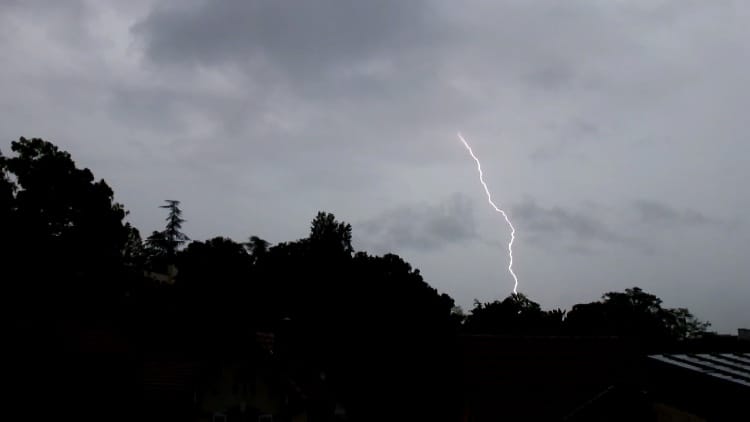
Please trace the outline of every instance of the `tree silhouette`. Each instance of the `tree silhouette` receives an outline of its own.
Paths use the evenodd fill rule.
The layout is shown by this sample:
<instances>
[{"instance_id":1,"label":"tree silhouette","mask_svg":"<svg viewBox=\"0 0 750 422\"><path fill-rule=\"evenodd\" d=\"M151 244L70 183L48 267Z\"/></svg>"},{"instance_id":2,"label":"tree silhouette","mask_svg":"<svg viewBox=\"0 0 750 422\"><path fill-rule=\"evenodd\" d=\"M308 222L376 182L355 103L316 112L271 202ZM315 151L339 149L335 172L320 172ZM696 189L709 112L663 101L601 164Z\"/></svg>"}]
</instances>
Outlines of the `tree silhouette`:
<instances>
[{"instance_id":1,"label":"tree silhouette","mask_svg":"<svg viewBox=\"0 0 750 422\"><path fill-rule=\"evenodd\" d=\"M13 204L16 187L14 183L10 179L9 173L7 175L6 159L0 150L0 224L6 224L8 223L13 211Z\"/></svg>"},{"instance_id":2,"label":"tree silhouette","mask_svg":"<svg viewBox=\"0 0 750 422\"><path fill-rule=\"evenodd\" d=\"M128 267L140 269L143 265L146 254L146 252L139 230L129 223L125 223L125 229L127 234L125 243L123 245L122 254L124 262Z\"/></svg>"},{"instance_id":3,"label":"tree silhouette","mask_svg":"<svg viewBox=\"0 0 750 422\"><path fill-rule=\"evenodd\" d=\"M351 243L352 237L352 228L350 224L336 221L335 217L332 213L327 213L320 211L312 221L309 239L312 244L318 249L328 251L340 251L347 254L350 254L354 251Z\"/></svg>"},{"instance_id":4,"label":"tree silhouette","mask_svg":"<svg viewBox=\"0 0 750 422\"><path fill-rule=\"evenodd\" d=\"M117 282L123 259L122 254L128 231L122 223L126 213L123 207L113 201L113 192L103 180L96 181L90 170L77 168L70 155L50 143L37 138L33 139L21 138L11 143L12 156L2 158L3 177L0 183L0 201L4 202L3 211L13 226L9 232L14 243L8 271L11 279L15 278L26 300L36 301L37 305L63 307L71 311L77 308L85 309L99 302L94 299L100 295L111 297L121 288Z\"/></svg>"},{"instance_id":5,"label":"tree silhouette","mask_svg":"<svg viewBox=\"0 0 750 422\"><path fill-rule=\"evenodd\" d=\"M565 314L562 310L543 311L538 303L531 300L522 293L508 295L503 301L496 301L484 304L475 300L474 306L464 325L467 332L487 334L532 334L536 335L545 334L559 334L562 329L563 318Z\"/></svg>"},{"instance_id":6,"label":"tree silhouette","mask_svg":"<svg viewBox=\"0 0 750 422\"><path fill-rule=\"evenodd\" d=\"M664 318L670 338L685 339L693 339L702 337L708 334L708 329L711 325L710 322L698 320L687 308L674 308L666 310Z\"/></svg>"},{"instance_id":7,"label":"tree silhouette","mask_svg":"<svg viewBox=\"0 0 750 422\"><path fill-rule=\"evenodd\" d=\"M168 251L169 255L173 255L179 246L189 239L185 234L181 232L182 224L185 220L181 218L182 212L179 207L180 201L174 200L166 200L167 204L160 207L170 210L167 219L167 224L164 233L167 241Z\"/></svg>"},{"instance_id":8,"label":"tree silhouette","mask_svg":"<svg viewBox=\"0 0 750 422\"><path fill-rule=\"evenodd\" d=\"M627 288L624 292L609 292L603 295L601 301L592 303L575 305L569 313L566 322L571 332L590 335L619 335L637 337L652 340L675 340L692 338L700 336L705 333L709 324L698 320L686 309L682 308L672 309L661 307L662 300L638 287Z\"/></svg>"},{"instance_id":9,"label":"tree silhouette","mask_svg":"<svg viewBox=\"0 0 750 422\"><path fill-rule=\"evenodd\" d=\"M182 212L179 207L180 201L174 200L165 200L166 204L159 207L168 210L165 229L161 231L154 231L146 240L146 251L148 267L154 272L173 274L176 269L175 263L176 259L176 255L181 245L190 239L181 231L182 225L185 221L182 217Z\"/></svg>"},{"instance_id":10,"label":"tree silhouette","mask_svg":"<svg viewBox=\"0 0 750 422\"><path fill-rule=\"evenodd\" d=\"M12 175L7 168L7 160L0 150L0 232L2 236L0 243L0 258L4 263L2 271L4 280L5 298L1 306L7 309L19 300L19 296L22 289L20 275L22 268L19 260L22 256L20 249L21 245L20 228L17 222L17 215L15 201L15 194L17 187L11 179Z\"/></svg>"},{"instance_id":11,"label":"tree silhouette","mask_svg":"<svg viewBox=\"0 0 750 422\"><path fill-rule=\"evenodd\" d=\"M316 213L306 238L274 245L254 235L244 244L225 237L190 242L182 230L183 219L179 201L169 199L161 208L168 210L164 231L154 231L144 243L138 230L124 220L126 213L104 180L96 181L90 170L77 168L70 155L45 140L23 138L11 144L12 156L0 155L0 255L3 260L4 306L16 318L38 318L38 327L49 327L55 319L73 315L90 324L113 317L131 333L135 348L217 362L229 356L244 358L252 348L255 330L275 332L274 364L292 373L301 368L319 379L322 372L354 420L385 420L394 418L417 420L453 420L462 396L460 377L459 334L490 334L506 336L598 335L639 337L654 342L696 338L705 333L709 324L698 320L686 308L663 308L661 299L637 287L604 294L599 302L575 305L569 313L559 309L548 311L521 293L487 303L477 301L466 316L448 294L438 292L405 260L396 254L372 255L352 247L352 226L323 211ZM160 284L142 276L162 265L180 268L174 284ZM46 354L51 348L34 346Z\"/></svg>"},{"instance_id":12,"label":"tree silhouette","mask_svg":"<svg viewBox=\"0 0 750 422\"><path fill-rule=\"evenodd\" d=\"M257 263L261 259L267 254L270 244L269 242L257 236L251 236L248 242L244 243L243 245L251 256L253 263Z\"/></svg>"},{"instance_id":13,"label":"tree silhouette","mask_svg":"<svg viewBox=\"0 0 750 422\"><path fill-rule=\"evenodd\" d=\"M150 245L155 249L165 254L168 258L172 259L181 245L190 239L181 231L182 225L185 221L182 217L182 212L179 207L180 201L176 200L165 200L166 204L159 207L169 210L166 219L167 223L165 229L160 232L154 232L148 239Z\"/></svg>"}]
</instances>

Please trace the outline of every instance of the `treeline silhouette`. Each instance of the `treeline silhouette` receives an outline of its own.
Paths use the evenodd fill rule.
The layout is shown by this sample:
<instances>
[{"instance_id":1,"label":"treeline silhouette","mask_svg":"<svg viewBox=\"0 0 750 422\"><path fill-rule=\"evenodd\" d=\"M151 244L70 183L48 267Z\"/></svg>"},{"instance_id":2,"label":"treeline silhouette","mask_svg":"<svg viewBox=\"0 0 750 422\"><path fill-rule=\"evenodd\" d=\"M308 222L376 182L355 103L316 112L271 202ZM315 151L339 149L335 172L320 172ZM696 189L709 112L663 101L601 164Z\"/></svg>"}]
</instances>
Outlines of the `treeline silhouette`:
<instances>
[{"instance_id":1,"label":"treeline silhouette","mask_svg":"<svg viewBox=\"0 0 750 422\"><path fill-rule=\"evenodd\" d=\"M12 143L10 156L0 153L0 223L4 312L11 326L7 335L17 359L45 369L15 374L19 392L51 373L76 379L80 368L55 357L64 356L65 340L56 328L62 320L114 330L126 337L134 356L125 366L135 371L120 378L86 374L106 384L114 378L137 384L138 362L146 353L214 359L240 357L253 347L259 332L275 333L277 356L314 374L321 374L353 420L393 419L394 408L406 420L410 415L421 420L456 420L461 398L459 336L466 335L539 336L629 336L655 345L704 335L709 324L699 321L686 309L662 308L660 299L638 288L604 294L601 301L573 306L570 311L544 309L521 293L488 303L477 302L465 315L450 296L431 287L405 260L394 254L375 256L352 248L352 226L322 211L313 218L307 238L274 244L252 235L243 243L224 237L192 242L182 230L183 216L179 200L169 200L162 206L167 214L165 227L143 239L138 229L126 222L127 210L115 201L112 189L89 170L78 168L69 153L42 139L21 139ZM138 394L131 391L131 401L123 400L121 404L138 403ZM107 403L92 387L87 391Z\"/></svg>"}]
</instances>

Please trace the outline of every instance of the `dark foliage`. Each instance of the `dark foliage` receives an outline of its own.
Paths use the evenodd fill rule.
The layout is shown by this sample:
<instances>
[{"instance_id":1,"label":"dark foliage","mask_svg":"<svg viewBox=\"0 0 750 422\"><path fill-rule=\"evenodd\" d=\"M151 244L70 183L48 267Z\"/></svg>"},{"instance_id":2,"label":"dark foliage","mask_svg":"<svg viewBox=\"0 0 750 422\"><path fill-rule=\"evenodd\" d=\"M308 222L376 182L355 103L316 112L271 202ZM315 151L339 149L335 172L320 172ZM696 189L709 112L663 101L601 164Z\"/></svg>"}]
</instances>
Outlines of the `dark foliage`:
<instances>
[{"instance_id":1,"label":"dark foliage","mask_svg":"<svg viewBox=\"0 0 750 422\"><path fill-rule=\"evenodd\" d=\"M0 180L0 194L4 251L5 284L11 291L5 296L14 312L31 316L40 314L55 313L65 315L107 311L106 302L117 301L124 291L123 252L131 231L123 222L126 213L122 206L113 201L113 192L104 180L96 181L89 169L78 169L68 153L43 140L22 138L11 144L12 156L2 158L2 176Z\"/></svg>"},{"instance_id":2,"label":"dark foliage","mask_svg":"<svg viewBox=\"0 0 750 422\"><path fill-rule=\"evenodd\" d=\"M510 296L503 300L485 304L475 301L475 306L466 320L465 325L466 332L482 334L519 335L546 335L561 334L563 329L563 321L565 314L563 310L543 311L539 304L528 299L525 295L518 293Z\"/></svg>"},{"instance_id":3,"label":"dark foliage","mask_svg":"<svg viewBox=\"0 0 750 422\"><path fill-rule=\"evenodd\" d=\"M127 214L103 180L96 181L90 170L77 168L70 155L43 139L21 139L11 145L12 156L0 156L0 227L2 234L4 308L14 322L18 356L61 353L56 323L71 318L86 326L122 333L134 349L170 356L189 356L212 361L247 355L258 331L275 333L277 358L313 373L322 373L353 420L456 420L461 402L458 341L459 333L514 336L585 335L637 336L649 339L674 340L700 336L708 328L685 309L664 309L659 299L637 288L605 294L600 302L577 305L568 313L561 310L546 311L521 293L490 303L477 303L466 317L451 298L429 286L417 270L397 255L374 256L352 249L352 225L338 221L332 213L320 212L313 219L308 237L274 245L254 235L244 244L222 237L187 243L179 200L166 200L167 222L165 230L153 232L144 243L138 229L123 221ZM61 373L65 359L55 359L56 365L37 372ZM126 388L113 379L109 388ZM95 367L87 366L84 372L99 373ZM138 394L137 385L127 394Z\"/></svg>"},{"instance_id":4,"label":"dark foliage","mask_svg":"<svg viewBox=\"0 0 750 422\"><path fill-rule=\"evenodd\" d=\"M579 334L592 335L616 335L642 338L651 341L683 340L698 337L706 333L709 324L698 320L685 308L670 309L661 307L662 300L638 287L627 289L623 292L610 292L605 294L600 302L575 305L567 316L566 323L571 331Z\"/></svg>"}]
</instances>

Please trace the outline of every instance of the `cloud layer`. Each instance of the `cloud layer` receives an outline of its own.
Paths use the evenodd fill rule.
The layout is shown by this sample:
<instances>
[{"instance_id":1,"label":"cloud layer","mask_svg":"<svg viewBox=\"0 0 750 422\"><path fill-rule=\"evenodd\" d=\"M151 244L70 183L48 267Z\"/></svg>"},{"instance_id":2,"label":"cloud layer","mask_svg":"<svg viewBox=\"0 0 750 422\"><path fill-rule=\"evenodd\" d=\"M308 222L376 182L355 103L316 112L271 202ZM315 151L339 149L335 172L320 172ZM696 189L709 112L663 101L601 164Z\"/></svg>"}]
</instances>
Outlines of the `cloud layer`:
<instances>
[{"instance_id":1,"label":"cloud layer","mask_svg":"<svg viewBox=\"0 0 750 422\"><path fill-rule=\"evenodd\" d=\"M413 204L386 211L370 220L357 224L357 229L361 229L363 238L368 239L370 246L380 252L386 252L394 248L432 250L454 243L461 243L475 238L479 235L476 230L473 213L472 202L464 195L457 193L436 204Z\"/></svg>"},{"instance_id":2,"label":"cloud layer","mask_svg":"<svg viewBox=\"0 0 750 422\"><path fill-rule=\"evenodd\" d=\"M394 250L420 267L431 283L467 307L475 297L485 300L504 295L507 227L486 205L472 162L454 135L461 130L480 157L494 199L509 210L518 230L516 265L525 292L546 306L557 307L597 298L602 292L638 285L663 297L668 305L685 305L723 331L750 325L742 298L750 296L750 264L742 255L750 235L744 222L750 199L741 188L749 178L746 110L750 107L750 56L748 52L750 5L740 1L706 2L676 0L612 2L568 1L414 1L346 2L319 0L292 3L242 0L100 1L0 1L0 134L6 143L21 136L42 136L70 151L78 162L112 184L135 224L147 232L162 225L161 200L172 197L182 200L192 239L224 234L241 240L252 234L277 242L302 237L316 211L325 209L354 224L356 244Z\"/></svg>"}]
</instances>

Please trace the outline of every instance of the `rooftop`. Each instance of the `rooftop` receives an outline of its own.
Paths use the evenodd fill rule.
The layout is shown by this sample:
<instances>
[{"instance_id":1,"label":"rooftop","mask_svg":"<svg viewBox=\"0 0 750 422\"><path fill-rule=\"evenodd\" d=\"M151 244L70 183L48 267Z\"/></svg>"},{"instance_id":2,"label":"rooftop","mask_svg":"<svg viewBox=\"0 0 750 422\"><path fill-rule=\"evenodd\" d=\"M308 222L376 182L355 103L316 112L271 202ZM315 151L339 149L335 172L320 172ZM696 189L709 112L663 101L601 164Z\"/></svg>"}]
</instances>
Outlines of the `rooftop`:
<instances>
[{"instance_id":1,"label":"rooftop","mask_svg":"<svg viewBox=\"0 0 750 422\"><path fill-rule=\"evenodd\" d=\"M658 354L649 356L649 358L658 361L677 367L716 378L746 387L750 387L750 353L738 353L710 353L688 354Z\"/></svg>"}]
</instances>

